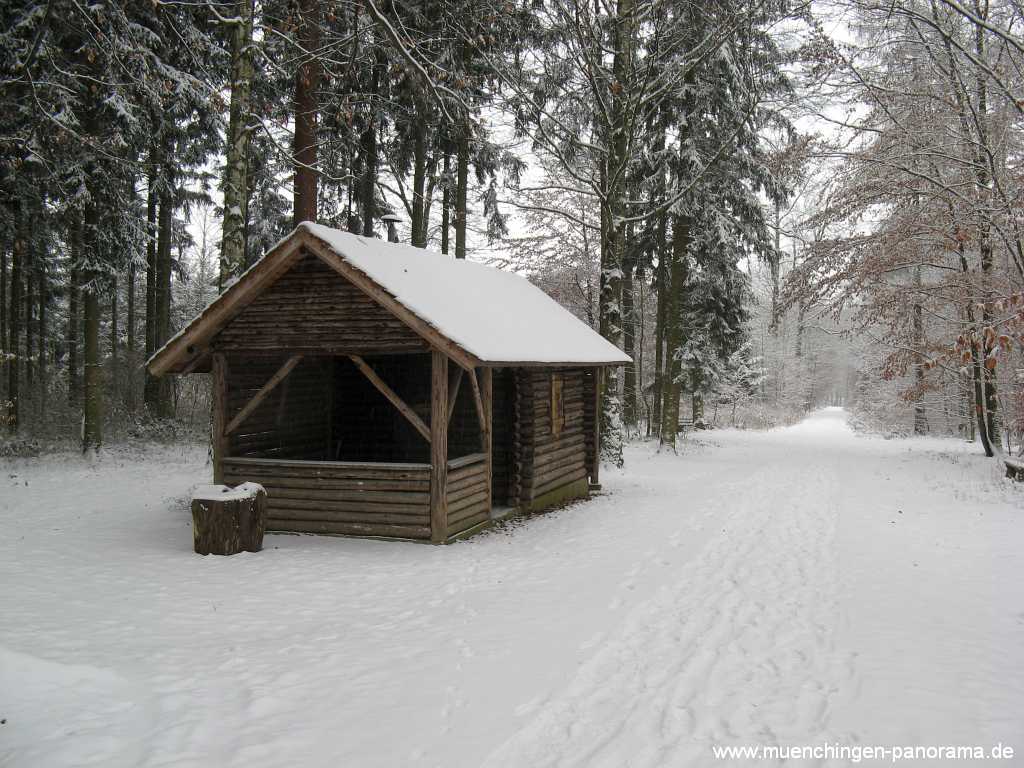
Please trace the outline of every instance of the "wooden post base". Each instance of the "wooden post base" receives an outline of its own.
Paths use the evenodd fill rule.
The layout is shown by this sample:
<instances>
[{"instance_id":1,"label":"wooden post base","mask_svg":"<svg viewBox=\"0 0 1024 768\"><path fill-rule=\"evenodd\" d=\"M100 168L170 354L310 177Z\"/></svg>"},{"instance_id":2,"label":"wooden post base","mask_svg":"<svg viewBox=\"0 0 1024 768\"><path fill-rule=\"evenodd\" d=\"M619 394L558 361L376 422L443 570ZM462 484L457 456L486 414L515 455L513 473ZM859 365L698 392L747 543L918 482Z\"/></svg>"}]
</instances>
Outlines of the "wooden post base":
<instances>
[{"instance_id":1,"label":"wooden post base","mask_svg":"<svg viewBox=\"0 0 1024 768\"><path fill-rule=\"evenodd\" d=\"M261 550L266 518L266 492L262 486L254 483L244 483L233 489L222 485L202 486L194 492L191 503L193 521L194 551L199 554L233 555L243 551L257 552Z\"/></svg>"}]
</instances>

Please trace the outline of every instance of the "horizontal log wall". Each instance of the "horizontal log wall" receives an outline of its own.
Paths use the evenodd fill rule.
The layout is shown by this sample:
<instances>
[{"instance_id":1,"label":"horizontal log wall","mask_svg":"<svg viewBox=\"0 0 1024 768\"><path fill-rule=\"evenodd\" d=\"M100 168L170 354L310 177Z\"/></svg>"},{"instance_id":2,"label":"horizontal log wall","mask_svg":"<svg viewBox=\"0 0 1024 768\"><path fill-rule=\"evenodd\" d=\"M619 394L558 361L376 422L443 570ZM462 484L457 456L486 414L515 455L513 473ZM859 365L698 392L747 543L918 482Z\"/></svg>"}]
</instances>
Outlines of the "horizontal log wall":
<instances>
[{"instance_id":1,"label":"horizontal log wall","mask_svg":"<svg viewBox=\"0 0 1024 768\"><path fill-rule=\"evenodd\" d=\"M588 476L587 457L587 427L585 417L585 371L581 369L534 370L530 369L518 369L516 383L517 455L515 464L518 476L518 506L529 509L545 505L545 498L566 487L576 485ZM552 428L551 399L551 381L553 373L561 375L563 382L564 421L559 434L555 434Z\"/></svg>"},{"instance_id":2,"label":"horizontal log wall","mask_svg":"<svg viewBox=\"0 0 1024 768\"><path fill-rule=\"evenodd\" d=\"M330 361L324 359L306 358L301 361L281 384L276 387L229 437L227 451L230 456L320 460L326 457L329 421L325 416L329 408ZM224 423L229 423L275 373L288 357L282 353L279 357L251 358L228 354L227 395L228 413Z\"/></svg>"},{"instance_id":3,"label":"horizontal log wall","mask_svg":"<svg viewBox=\"0 0 1024 768\"><path fill-rule=\"evenodd\" d=\"M583 373L583 424L585 439L586 464L589 478L598 478L597 468L599 460L598 449L597 414L597 390L600 373L599 369L585 369Z\"/></svg>"},{"instance_id":4,"label":"horizontal log wall","mask_svg":"<svg viewBox=\"0 0 1024 768\"><path fill-rule=\"evenodd\" d=\"M222 329L213 342L215 348L228 352L243 351L250 355L274 354L278 351L369 355L426 352L428 347L422 338L315 256L307 255Z\"/></svg>"},{"instance_id":5,"label":"horizontal log wall","mask_svg":"<svg viewBox=\"0 0 1024 768\"><path fill-rule=\"evenodd\" d=\"M332 462L306 462L229 458L224 459L225 484L234 485L248 481L260 483L267 489L267 529L275 531L358 535L418 539L430 539L429 483L430 465Z\"/></svg>"},{"instance_id":6,"label":"horizontal log wall","mask_svg":"<svg viewBox=\"0 0 1024 768\"><path fill-rule=\"evenodd\" d=\"M447 489L448 527L447 531L449 537L465 531L490 519L490 510L488 506L488 496L485 455L478 453L461 459L449 462Z\"/></svg>"}]
</instances>

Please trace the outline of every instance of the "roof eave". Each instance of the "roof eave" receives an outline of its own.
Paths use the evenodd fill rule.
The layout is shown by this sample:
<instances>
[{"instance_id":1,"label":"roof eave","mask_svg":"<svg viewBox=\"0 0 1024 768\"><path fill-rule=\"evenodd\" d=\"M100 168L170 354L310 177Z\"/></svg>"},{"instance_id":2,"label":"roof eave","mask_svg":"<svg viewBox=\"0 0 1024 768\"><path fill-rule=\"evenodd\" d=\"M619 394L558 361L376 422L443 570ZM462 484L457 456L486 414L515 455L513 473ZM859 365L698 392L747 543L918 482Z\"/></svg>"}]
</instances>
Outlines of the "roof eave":
<instances>
[{"instance_id":1,"label":"roof eave","mask_svg":"<svg viewBox=\"0 0 1024 768\"><path fill-rule=\"evenodd\" d=\"M508 360L499 361L493 360L484 360L481 365L494 368L503 367L515 368L520 367L552 367L581 368L614 367L628 364L629 360L601 361L541 361L519 360L512 361Z\"/></svg>"}]
</instances>

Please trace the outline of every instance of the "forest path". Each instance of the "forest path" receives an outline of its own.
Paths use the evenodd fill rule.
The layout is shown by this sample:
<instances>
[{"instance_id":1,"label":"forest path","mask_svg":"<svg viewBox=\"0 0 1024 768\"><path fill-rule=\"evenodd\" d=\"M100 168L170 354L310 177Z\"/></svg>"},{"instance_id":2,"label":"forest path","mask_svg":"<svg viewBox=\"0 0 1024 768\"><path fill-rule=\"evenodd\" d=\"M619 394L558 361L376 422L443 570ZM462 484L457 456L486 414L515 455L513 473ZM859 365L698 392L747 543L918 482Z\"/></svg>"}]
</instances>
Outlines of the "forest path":
<instances>
[{"instance_id":1,"label":"forest path","mask_svg":"<svg viewBox=\"0 0 1024 768\"><path fill-rule=\"evenodd\" d=\"M1023 494L969 446L945 440L884 440L854 435L841 411L823 411L793 428L756 433L721 430L688 436L677 456L647 443L629 445L625 470L605 472L606 493L588 502L511 524L450 547L320 537L270 536L262 553L220 559L193 555L185 498L206 477L205 450L151 448L142 454L112 451L92 464L72 455L0 464L0 719L0 766L405 766L463 767L757 765L757 760L715 760L712 746L851 744L1012 744L1024 753L1019 713L1024 710Z\"/></svg>"},{"instance_id":2,"label":"forest path","mask_svg":"<svg viewBox=\"0 0 1024 768\"><path fill-rule=\"evenodd\" d=\"M773 444L750 449L746 466L713 487L715 497L704 501L713 511L714 534L698 556L673 564L666 561L661 586L627 615L617 633L581 666L571 683L545 703L532 721L491 756L488 766L649 766L692 765L711 760L710 744L730 743L773 744L825 733L832 697L853 679L852 654L835 649L835 628L839 607L835 546L841 466L836 454L813 443L786 443L784 451ZM700 496L681 482L673 489L678 500Z\"/></svg>"},{"instance_id":3,"label":"forest path","mask_svg":"<svg viewBox=\"0 0 1024 768\"><path fill-rule=\"evenodd\" d=\"M778 764L777 759L715 758L714 746L779 746L1012 745L1024 749L1024 728L1008 713L1024 704L1024 654L999 655L1024 639L1024 590L1011 575L1024 561L996 532L1021 540L1020 496L1007 484L988 484L963 474L961 463L975 464L976 457L944 452L941 440L887 441L856 436L841 409L825 409L796 426L754 436L721 435L729 450L730 480L716 475L712 487L675 475L675 492L692 516L700 503L714 511L714 532L698 554L666 572L656 590L633 609L566 686L541 705L530 721L491 754L486 766L586 766L590 768ZM787 763L797 765L849 765L850 760L838 757ZM1006 504L994 519L993 501Z\"/></svg>"}]
</instances>

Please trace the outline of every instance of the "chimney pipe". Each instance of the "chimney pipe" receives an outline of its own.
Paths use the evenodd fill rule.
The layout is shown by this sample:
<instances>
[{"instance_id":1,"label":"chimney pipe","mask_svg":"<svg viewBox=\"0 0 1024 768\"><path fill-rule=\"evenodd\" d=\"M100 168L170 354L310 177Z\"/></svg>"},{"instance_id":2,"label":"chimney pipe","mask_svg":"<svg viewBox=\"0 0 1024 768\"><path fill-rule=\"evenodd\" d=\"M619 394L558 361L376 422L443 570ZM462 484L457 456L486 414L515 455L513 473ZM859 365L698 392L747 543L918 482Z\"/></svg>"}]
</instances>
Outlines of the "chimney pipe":
<instances>
[{"instance_id":1,"label":"chimney pipe","mask_svg":"<svg viewBox=\"0 0 1024 768\"><path fill-rule=\"evenodd\" d=\"M392 213L388 213L381 217L381 221L386 222L388 229L388 241L394 243L398 243L399 239L397 229L397 223L402 220L400 217Z\"/></svg>"}]
</instances>

